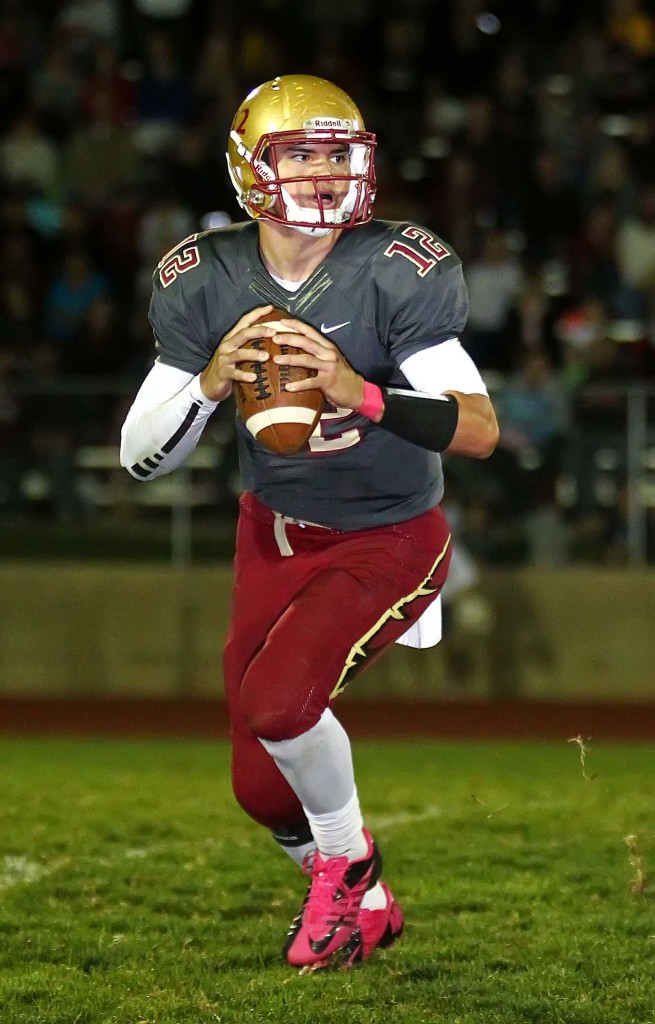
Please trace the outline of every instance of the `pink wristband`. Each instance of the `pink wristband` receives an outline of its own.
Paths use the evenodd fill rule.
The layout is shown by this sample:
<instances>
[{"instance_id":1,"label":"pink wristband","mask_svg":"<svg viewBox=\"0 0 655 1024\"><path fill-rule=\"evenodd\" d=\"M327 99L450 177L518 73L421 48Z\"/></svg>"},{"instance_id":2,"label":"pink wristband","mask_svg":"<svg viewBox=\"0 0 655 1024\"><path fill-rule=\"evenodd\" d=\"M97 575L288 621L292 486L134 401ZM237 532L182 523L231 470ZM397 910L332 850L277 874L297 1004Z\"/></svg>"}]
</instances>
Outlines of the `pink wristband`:
<instances>
[{"instance_id":1,"label":"pink wristband","mask_svg":"<svg viewBox=\"0 0 655 1024\"><path fill-rule=\"evenodd\" d=\"M356 411L369 419L376 420L384 410L384 402L382 392L380 387L370 382L364 381L364 395L362 403Z\"/></svg>"}]
</instances>

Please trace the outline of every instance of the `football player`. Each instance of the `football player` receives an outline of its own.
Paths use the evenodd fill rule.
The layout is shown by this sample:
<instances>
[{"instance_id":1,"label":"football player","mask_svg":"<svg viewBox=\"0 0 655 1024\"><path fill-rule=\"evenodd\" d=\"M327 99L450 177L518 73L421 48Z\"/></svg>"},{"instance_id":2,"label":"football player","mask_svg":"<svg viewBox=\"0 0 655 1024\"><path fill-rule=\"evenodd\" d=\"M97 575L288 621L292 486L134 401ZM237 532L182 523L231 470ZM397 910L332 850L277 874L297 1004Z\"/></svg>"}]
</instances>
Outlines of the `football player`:
<instances>
[{"instance_id":1,"label":"football player","mask_svg":"<svg viewBox=\"0 0 655 1024\"><path fill-rule=\"evenodd\" d=\"M381 853L362 820L348 736L331 709L344 687L395 641L428 647L440 638L439 596L450 558L450 530L440 509L443 487L440 451L486 458L498 442L497 422L482 378L458 341L469 308L460 261L449 246L420 224L373 221L375 136L366 130L357 106L340 88L317 77L288 75L265 83L250 93L236 112L227 146L228 169L240 203L251 220L188 237L163 258L155 272L150 317L156 340L156 359L127 416L122 433L121 462L134 477L145 482L174 469L191 453L217 403L229 400L235 382L256 379L243 362L270 358L250 343L275 331L254 323L273 307L288 309L291 351L272 356L277 362L303 367L315 374L288 386L290 391L319 386L326 399L325 411L307 446L294 456L277 456L257 442L236 417L243 489L237 534L231 622L224 651L224 682L231 723L233 789L248 815L266 827L309 876L309 890L283 947L288 962L307 970L350 966L401 936L404 917L389 888L380 881Z\"/></svg>"}]
</instances>

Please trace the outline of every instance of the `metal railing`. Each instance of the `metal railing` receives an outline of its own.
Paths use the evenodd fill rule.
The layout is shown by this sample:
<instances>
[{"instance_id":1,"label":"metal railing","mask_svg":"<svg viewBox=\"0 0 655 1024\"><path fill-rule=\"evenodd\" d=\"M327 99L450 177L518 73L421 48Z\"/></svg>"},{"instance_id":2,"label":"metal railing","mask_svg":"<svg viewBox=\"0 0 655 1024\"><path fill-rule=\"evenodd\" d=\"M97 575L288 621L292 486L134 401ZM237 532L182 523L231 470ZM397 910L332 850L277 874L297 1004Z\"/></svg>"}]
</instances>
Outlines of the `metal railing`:
<instances>
[{"instance_id":1,"label":"metal railing","mask_svg":"<svg viewBox=\"0 0 655 1024\"><path fill-rule=\"evenodd\" d=\"M623 448L615 453L619 456L613 468L610 461L609 470L614 472L616 483L622 487L624 483L627 550L631 562L636 564L646 562L648 552L648 510L655 507L655 409L651 410L649 423L649 402L655 403L655 386L637 383L598 385L581 388L578 393L579 399L608 399L625 401L625 414L622 429L615 426L615 442ZM576 426L578 438L586 433L593 438L593 430L585 428L584 421ZM598 448L598 457L607 449L605 430L601 430L602 439Z\"/></svg>"}]
</instances>

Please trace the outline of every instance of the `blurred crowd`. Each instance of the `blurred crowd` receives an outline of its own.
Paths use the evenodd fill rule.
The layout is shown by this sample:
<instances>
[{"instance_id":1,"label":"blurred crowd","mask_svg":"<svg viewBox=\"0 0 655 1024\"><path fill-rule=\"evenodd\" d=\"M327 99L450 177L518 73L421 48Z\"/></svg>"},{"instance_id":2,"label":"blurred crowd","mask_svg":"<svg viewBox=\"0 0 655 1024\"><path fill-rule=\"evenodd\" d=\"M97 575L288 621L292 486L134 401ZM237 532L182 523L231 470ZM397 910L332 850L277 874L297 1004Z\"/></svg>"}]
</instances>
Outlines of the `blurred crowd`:
<instances>
[{"instance_id":1,"label":"blurred crowd","mask_svg":"<svg viewBox=\"0 0 655 1024\"><path fill-rule=\"evenodd\" d=\"M626 389L655 383L655 0L362 0L253 0L247 5L207 0L0 0L0 253L0 514L30 512L31 496L24 478L36 468L48 476L53 516L81 514L75 491L75 453L81 445L114 444L126 405L153 360L153 345L147 315L151 273L163 253L191 232L242 219L226 171L224 145L233 110L251 87L280 73L311 73L331 78L353 95L379 140L377 217L417 220L452 244L464 262L472 312L463 342L484 372L502 421L499 450L483 468L446 460L452 499L458 503L463 535L479 560L556 561L570 557L622 558L626 543ZM225 419L219 435L229 454L232 434ZM67 386L79 397L61 397Z\"/></svg>"}]
</instances>

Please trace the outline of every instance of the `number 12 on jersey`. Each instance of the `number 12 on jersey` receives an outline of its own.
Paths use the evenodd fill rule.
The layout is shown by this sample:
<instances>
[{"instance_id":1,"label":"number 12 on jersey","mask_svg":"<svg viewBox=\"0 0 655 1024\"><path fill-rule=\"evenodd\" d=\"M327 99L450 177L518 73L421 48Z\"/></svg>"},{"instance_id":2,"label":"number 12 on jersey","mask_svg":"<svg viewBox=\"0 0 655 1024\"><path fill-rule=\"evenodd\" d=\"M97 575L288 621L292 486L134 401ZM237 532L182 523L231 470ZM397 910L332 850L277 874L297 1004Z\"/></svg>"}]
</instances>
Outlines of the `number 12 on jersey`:
<instances>
[{"instance_id":1,"label":"number 12 on jersey","mask_svg":"<svg viewBox=\"0 0 655 1024\"><path fill-rule=\"evenodd\" d=\"M384 256L391 257L398 253L407 259L417 267L417 273L419 277L425 277L436 264L448 256L450 252L425 229L415 226L409 226L400 233L405 237L419 242L422 252L398 240L393 241L384 252Z\"/></svg>"}]
</instances>

